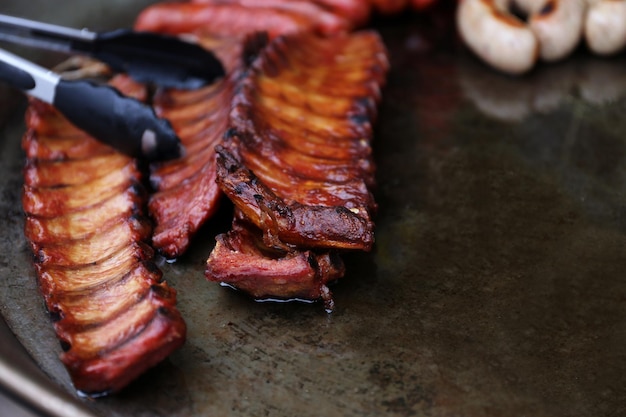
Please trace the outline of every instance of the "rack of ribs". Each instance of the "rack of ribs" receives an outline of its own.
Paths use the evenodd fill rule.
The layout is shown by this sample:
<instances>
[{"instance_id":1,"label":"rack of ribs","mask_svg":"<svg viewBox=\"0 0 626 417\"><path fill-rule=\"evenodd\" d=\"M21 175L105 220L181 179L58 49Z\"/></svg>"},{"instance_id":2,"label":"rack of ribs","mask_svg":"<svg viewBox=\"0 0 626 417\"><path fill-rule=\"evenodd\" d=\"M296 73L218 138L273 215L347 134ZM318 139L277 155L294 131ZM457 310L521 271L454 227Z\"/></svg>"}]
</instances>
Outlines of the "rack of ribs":
<instances>
[{"instance_id":1,"label":"rack of ribs","mask_svg":"<svg viewBox=\"0 0 626 417\"><path fill-rule=\"evenodd\" d=\"M169 121L186 149L186 155L176 160L152 164L150 178L154 193L150 196L149 211L155 222L155 228L152 240L154 248L170 259L177 258L186 251L194 234L217 210L222 193L216 183L216 172L214 146L220 142L227 127L230 106L236 81L240 75L240 60L242 41L238 38L218 38L205 35L198 39L199 43L216 54L224 65L228 75L215 83L197 90L176 90L172 89L159 91L153 99L153 105L158 115Z\"/></svg>"},{"instance_id":2,"label":"rack of ribs","mask_svg":"<svg viewBox=\"0 0 626 417\"><path fill-rule=\"evenodd\" d=\"M328 307L332 302L326 283L343 275L343 265L334 252L340 250L370 250L374 241L372 216L377 207L370 191L374 183L374 165L371 154L372 125L388 67L387 51L378 35L370 30L323 38L310 33L276 37L260 50L248 69L234 98L229 125L223 145L217 147L217 182L237 209L231 232L217 237L217 244L207 261L206 275L209 280L222 282L251 293L255 297L324 299ZM300 267L285 268L288 262Z\"/></svg>"},{"instance_id":3,"label":"rack of ribs","mask_svg":"<svg viewBox=\"0 0 626 417\"><path fill-rule=\"evenodd\" d=\"M51 106L32 99L26 113L26 131L22 143L27 158L24 170L23 206L25 213L25 233L34 254L34 263L41 292L63 350L61 358L69 373L76 389L90 396L118 391L146 370L159 362L182 345L185 339L186 327L176 307L176 293L162 278L162 274L153 261L154 252L148 244L152 230L151 223L145 215L147 197L136 161L95 140L71 125ZM125 94L145 98L145 89L123 76L113 78L111 83Z\"/></svg>"}]
</instances>

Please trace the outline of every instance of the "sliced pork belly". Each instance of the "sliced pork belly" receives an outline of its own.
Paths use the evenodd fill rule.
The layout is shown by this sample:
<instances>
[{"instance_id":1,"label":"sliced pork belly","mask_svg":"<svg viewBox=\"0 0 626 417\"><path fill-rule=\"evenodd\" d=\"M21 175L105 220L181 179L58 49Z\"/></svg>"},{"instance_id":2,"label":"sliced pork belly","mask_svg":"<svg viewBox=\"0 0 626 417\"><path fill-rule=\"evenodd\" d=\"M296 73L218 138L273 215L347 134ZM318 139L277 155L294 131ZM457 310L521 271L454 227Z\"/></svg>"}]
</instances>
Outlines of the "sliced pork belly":
<instances>
[{"instance_id":1,"label":"sliced pork belly","mask_svg":"<svg viewBox=\"0 0 626 417\"><path fill-rule=\"evenodd\" d=\"M61 359L67 368L76 389L88 395L99 395L120 390L139 375L162 360L184 343L186 330L185 325L176 307L176 293L162 279L162 275L153 262L154 252L148 245L152 230L151 222L146 215L147 196L136 161L115 151L72 126L54 108L32 99L26 115L27 130L22 141L27 157L24 173L23 207L26 215L25 234L32 248L40 289L54 322L54 328L63 348ZM122 76L111 82L124 93L145 99L145 89Z\"/></svg>"}]
</instances>

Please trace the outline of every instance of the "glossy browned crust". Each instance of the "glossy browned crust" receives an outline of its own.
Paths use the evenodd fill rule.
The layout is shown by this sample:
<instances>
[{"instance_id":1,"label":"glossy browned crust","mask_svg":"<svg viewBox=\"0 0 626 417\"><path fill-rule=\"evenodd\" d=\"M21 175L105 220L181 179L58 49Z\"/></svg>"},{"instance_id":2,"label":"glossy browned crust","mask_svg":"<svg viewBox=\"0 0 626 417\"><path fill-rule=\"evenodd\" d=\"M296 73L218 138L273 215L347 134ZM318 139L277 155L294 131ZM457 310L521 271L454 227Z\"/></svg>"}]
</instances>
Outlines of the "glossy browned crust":
<instances>
[{"instance_id":1,"label":"glossy browned crust","mask_svg":"<svg viewBox=\"0 0 626 417\"><path fill-rule=\"evenodd\" d=\"M207 262L205 274L212 280L226 283L248 293L256 299L296 299L315 300L321 298L326 302L328 308L332 310L332 299L326 284L343 276L345 268L340 258L332 252L317 253L313 251L283 250L266 247L259 231L236 218L230 231L217 237L216 245Z\"/></svg>"},{"instance_id":2,"label":"glossy browned crust","mask_svg":"<svg viewBox=\"0 0 626 417\"><path fill-rule=\"evenodd\" d=\"M373 224L366 212L362 214L353 212L341 205L305 205L295 202L289 205L269 186L261 180L238 160L224 147L219 146L217 150L218 156L218 183L231 200L252 223L264 231L267 246L283 247L285 243L306 248L349 249L370 249L373 243ZM335 203L342 199L331 194L330 197L324 195L318 200L323 203ZM311 199L318 193L317 188L312 188ZM291 186L295 188L299 185L294 182ZM322 183L315 184L321 187ZM321 188L319 194L323 194Z\"/></svg>"},{"instance_id":3,"label":"glossy browned crust","mask_svg":"<svg viewBox=\"0 0 626 417\"><path fill-rule=\"evenodd\" d=\"M22 142L28 156L24 171L23 207L26 214L25 233L32 249L41 292L54 322L55 330L64 350L61 359L67 368L76 389L90 396L119 391L137 376L163 359L184 343L186 328L176 308L176 293L162 279L161 273L153 262L154 251L147 245L153 228L145 213L147 195L142 184L142 177L135 161L94 140L72 126L52 107L32 99L26 115L27 131ZM120 90L141 97L143 88L119 76L113 82Z\"/></svg>"},{"instance_id":4,"label":"glossy browned crust","mask_svg":"<svg viewBox=\"0 0 626 417\"><path fill-rule=\"evenodd\" d=\"M30 215L25 220L25 231L31 242L45 244L61 241L83 239L99 231L104 230L110 225L122 219L126 219L142 214L147 195L142 187L132 186L99 204L80 210L53 217L45 217Z\"/></svg>"},{"instance_id":5,"label":"glossy browned crust","mask_svg":"<svg viewBox=\"0 0 626 417\"><path fill-rule=\"evenodd\" d=\"M170 90L159 93L154 100L155 109L160 116L169 120L186 149L186 156L176 160L152 165L150 180L155 192L150 198L149 207L150 214L156 223L152 240L153 246L168 258L176 258L183 254L189 246L192 238L197 231L217 210L219 201L222 195L216 183L215 145L220 142L227 127L228 117L235 81L239 75L238 65L240 61L241 42L229 40L213 40L207 36L199 40L203 45L211 47L221 59L230 74L225 79L199 90L183 91Z\"/></svg>"},{"instance_id":6,"label":"glossy browned crust","mask_svg":"<svg viewBox=\"0 0 626 417\"><path fill-rule=\"evenodd\" d=\"M222 146L216 147L218 183L236 207L236 217L231 231L217 237L216 245L207 262L205 274L209 280L222 282L247 292L256 298L323 299L328 309L332 309L332 299L327 283L343 276L344 268L336 250L370 250L374 242L374 225L371 218L377 206L369 189L374 183L374 165L371 155L372 124L376 117L376 107L388 67L386 52L378 36L372 32L323 39L310 34L276 38L260 51L234 99L229 128Z\"/></svg>"},{"instance_id":7,"label":"glossy browned crust","mask_svg":"<svg viewBox=\"0 0 626 417\"><path fill-rule=\"evenodd\" d=\"M302 248L353 249L369 250L373 243L373 225L371 218L375 203L369 190L374 181L374 165L371 155L372 124L388 64L385 48L375 32L361 32L355 34L323 39L310 34L276 38L262 51L234 99L230 127L223 147L218 147L218 181L221 188L250 221L274 239ZM318 151L320 148L329 148L338 153Z\"/></svg>"}]
</instances>

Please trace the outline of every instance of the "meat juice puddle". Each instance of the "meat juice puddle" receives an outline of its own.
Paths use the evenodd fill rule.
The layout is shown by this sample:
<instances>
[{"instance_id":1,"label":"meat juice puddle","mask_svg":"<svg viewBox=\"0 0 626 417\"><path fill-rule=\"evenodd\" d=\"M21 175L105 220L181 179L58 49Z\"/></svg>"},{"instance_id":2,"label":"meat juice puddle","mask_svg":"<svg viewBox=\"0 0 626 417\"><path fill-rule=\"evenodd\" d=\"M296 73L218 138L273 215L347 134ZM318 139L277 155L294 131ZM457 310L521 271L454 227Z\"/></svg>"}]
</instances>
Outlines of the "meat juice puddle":
<instances>
[{"instance_id":1,"label":"meat juice puddle","mask_svg":"<svg viewBox=\"0 0 626 417\"><path fill-rule=\"evenodd\" d=\"M253 298L254 301L260 303L283 303L298 302L308 304L312 304L317 302L317 300L313 300L297 298L287 298L283 299L279 298ZM220 286L231 289L235 291L240 292L238 288L230 284L224 282L220 282Z\"/></svg>"}]
</instances>

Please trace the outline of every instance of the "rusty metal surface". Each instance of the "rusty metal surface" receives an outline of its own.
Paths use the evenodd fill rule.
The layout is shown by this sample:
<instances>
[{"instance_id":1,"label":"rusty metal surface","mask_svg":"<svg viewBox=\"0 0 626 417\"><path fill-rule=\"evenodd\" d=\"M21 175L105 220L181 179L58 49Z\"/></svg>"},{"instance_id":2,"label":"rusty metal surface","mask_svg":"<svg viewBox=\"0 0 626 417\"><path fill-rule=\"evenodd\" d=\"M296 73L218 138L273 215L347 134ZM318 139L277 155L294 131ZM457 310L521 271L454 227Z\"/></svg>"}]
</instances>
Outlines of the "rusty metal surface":
<instances>
[{"instance_id":1,"label":"rusty metal surface","mask_svg":"<svg viewBox=\"0 0 626 417\"><path fill-rule=\"evenodd\" d=\"M205 281L202 271L216 232L229 226L228 206L197 236L190 253L173 264L162 264L168 282L178 290L179 306L190 328L186 346L117 396L86 402L102 416L184 416L219 415L282 416L496 416L579 417L626 415L626 277L626 117L625 56L608 60L590 57L584 50L562 64L541 67L527 78L513 79L495 74L468 55L441 21L407 17L378 24L391 52L392 68L381 109L375 144L378 178L377 244L372 253L346 256L348 275L333 287L337 310L328 316L320 305L256 303L237 293ZM60 348L43 309L21 228L23 222L19 200L22 158L18 143L23 128L19 109L12 113L0 134L1 170L0 311L25 347L54 382L72 392L67 374L56 358Z\"/></svg>"}]
</instances>

